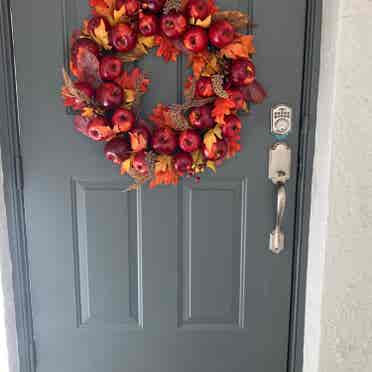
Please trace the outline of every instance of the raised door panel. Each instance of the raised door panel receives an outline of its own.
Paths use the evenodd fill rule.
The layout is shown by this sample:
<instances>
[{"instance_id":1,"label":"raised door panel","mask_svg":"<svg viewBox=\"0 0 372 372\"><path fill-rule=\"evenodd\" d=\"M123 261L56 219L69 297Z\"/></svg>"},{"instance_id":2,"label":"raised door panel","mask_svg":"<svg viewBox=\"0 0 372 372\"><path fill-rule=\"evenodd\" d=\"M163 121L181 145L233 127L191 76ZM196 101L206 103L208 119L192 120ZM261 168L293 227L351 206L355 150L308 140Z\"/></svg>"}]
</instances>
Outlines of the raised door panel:
<instances>
[{"instance_id":1,"label":"raised door panel","mask_svg":"<svg viewBox=\"0 0 372 372\"><path fill-rule=\"evenodd\" d=\"M246 248L245 239L246 181L237 179L217 179L202 182L201 184L185 185L183 189L182 211L183 235L180 257L181 262L181 275L180 279L182 295L182 303L180 307L180 326L193 329L208 328L244 328L245 286L245 252Z\"/></svg>"},{"instance_id":2,"label":"raised door panel","mask_svg":"<svg viewBox=\"0 0 372 372\"><path fill-rule=\"evenodd\" d=\"M75 258L77 318L78 326L90 326L100 324L133 327L142 327L142 266L141 225L141 192L126 193L122 191L127 187L121 183L103 183L74 180L72 184L73 206L73 223L75 239Z\"/></svg>"}]
</instances>

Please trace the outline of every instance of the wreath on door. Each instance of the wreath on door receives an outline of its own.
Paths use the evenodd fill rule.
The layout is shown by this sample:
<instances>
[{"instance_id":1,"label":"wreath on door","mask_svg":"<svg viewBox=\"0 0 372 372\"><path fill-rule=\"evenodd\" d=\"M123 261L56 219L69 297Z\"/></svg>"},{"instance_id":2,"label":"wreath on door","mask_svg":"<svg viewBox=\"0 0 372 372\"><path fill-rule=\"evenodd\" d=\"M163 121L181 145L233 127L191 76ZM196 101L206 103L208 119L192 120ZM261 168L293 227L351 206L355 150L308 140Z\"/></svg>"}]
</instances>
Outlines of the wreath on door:
<instances>
[{"instance_id":1,"label":"wreath on door","mask_svg":"<svg viewBox=\"0 0 372 372\"><path fill-rule=\"evenodd\" d=\"M93 140L105 143L104 152L107 159L119 165L122 175L127 174L134 179L133 189L148 182L151 188L161 184L177 184L181 177L192 177L199 181L200 174L208 169L213 171L227 159L234 157L240 150L240 135L242 123L237 114L247 112L249 103L261 103L267 95L256 79L256 68L252 61L255 50L252 35L238 32L249 27L250 21L247 14L234 10L220 11L212 0L89 0L93 17L84 21L82 29L72 34L69 66L70 75L63 70L63 85L61 93L65 106L75 111L74 122L75 129ZM148 89L150 81L146 73L134 65L131 69L126 67L144 57L157 46L156 55L168 62L174 62L182 55L186 55L192 73L186 80L184 88L184 103L176 103L171 105L157 104L148 119L152 122L151 126L140 116L141 99Z\"/></svg>"}]
</instances>

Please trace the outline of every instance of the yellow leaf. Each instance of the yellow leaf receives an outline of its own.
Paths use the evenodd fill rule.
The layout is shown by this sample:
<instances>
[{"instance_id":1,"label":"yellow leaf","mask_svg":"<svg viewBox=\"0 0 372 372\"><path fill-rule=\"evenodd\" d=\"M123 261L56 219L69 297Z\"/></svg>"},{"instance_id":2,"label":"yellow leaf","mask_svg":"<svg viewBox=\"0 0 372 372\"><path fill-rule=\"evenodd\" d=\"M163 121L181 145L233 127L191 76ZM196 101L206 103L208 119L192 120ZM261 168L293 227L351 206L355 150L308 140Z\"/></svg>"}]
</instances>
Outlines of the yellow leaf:
<instances>
[{"instance_id":1,"label":"yellow leaf","mask_svg":"<svg viewBox=\"0 0 372 372\"><path fill-rule=\"evenodd\" d=\"M207 76L208 77L215 74L219 72L220 69L218 65L218 61L216 55L214 54L212 54L209 59L209 60L204 69L201 75L203 76Z\"/></svg>"},{"instance_id":2,"label":"yellow leaf","mask_svg":"<svg viewBox=\"0 0 372 372\"><path fill-rule=\"evenodd\" d=\"M206 166L207 164L207 167L211 169L214 173L216 173L216 169L215 162L213 161L208 160Z\"/></svg>"},{"instance_id":3,"label":"yellow leaf","mask_svg":"<svg viewBox=\"0 0 372 372\"><path fill-rule=\"evenodd\" d=\"M140 36L138 39L139 43L140 43L144 46L149 49L155 46L155 38L154 36L150 36L144 37L146 36Z\"/></svg>"},{"instance_id":4,"label":"yellow leaf","mask_svg":"<svg viewBox=\"0 0 372 372\"><path fill-rule=\"evenodd\" d=\"M209 27L211 24L212 19L212 15L209 15L208 17L203 20L197 19L195 25L198 26L199 26L203 28L209 28Z\"/></svg>"},{"instance_id":5,"label":"yellow leaf","mask_svg":"<svg viewBox=\"0 0 372 372\"><path fill-rule=\"evenodd\" d=\"M213 144L214 145L217 141L217 140L216 136L214 132L214 129L210 129L212 130L207 131L204 136L203 141L205 145L208 150L208 151L212 151Z\"/></svg>"},{"instance_id":6,"label":"yellow leaf","mask_svg":"<svg viewBox=\"0 0 372 372\"><path fill-rule=\"evenodd\" d=\"M216 134L214 135L220 139L224 138L223 137L222 134L222 130L220 126L216 125L213 129L213 133Z\"/></svg>"},{"instance_id":7,"label":"yellow leaf","mask_svg":"<svg viewBox=\"0 0 372 372\"><path fill-rule=\"evenodd\" d=\"M102 18L99 25L99 26L95 28L92 36L94 37L95 41L105 49L107 50L111 49L111 46L109 44L109 36L107 31L106 30L106 26Z\"/></svg>"},{"instance_id":8,"label":"yellow leaf","mask_svg":"<svg viewBox=\"0 0 372 372\"><path fill-rule=\"evenodd\" d=\"M93 116L94 112L93 108L89 107L84 107L84 109L82 111L82 115L83 117L87 117L88 118Z\"/></svg>"},{"instance_id":9,"label":"yellow leaf","mask_svg":"<svg viewBox=\"0 0 372 372\"><path fill-rule=\"evenodd\" d=\"M155 173L164 172L169 171L167 170L171 169L172 161L172 157L167 155L159 155L156 160L155 169Z\"/></svg>"},{"instance_id":10,"label":"yellow leaf","mask_svg":"<svg viewBox=\"0 0 372 372\"><path fill-rule=\"evenodd\" d=\"M136 94L135 90L129 89L124 89L125 97L125 101L126 103L130 103L134 102L136 98Z\"/></svg>"},{"instance_id":11,"label":"yellow leaf","mask_svg":"<svg viewBox=\"0 0 372 372\"><path fill-rule=\"evenodd\" d=\"M211 26L212 19L212 15L209 15L208 17L203 20L199 19L197 19L193 17L190 18L189 23L193 25L199 26L203 28L209 28L210 24Z\"/></svg>"},{"instance_id":12,"label":"yellow leaf","mask_svg":"<svg viewBox=\"0 0 372 372\"><path fill-rule=\"evenodd\" d=\"M124 15L126 14L125 5L124 5L118 10L114 10L113 15L114 20L115 24L119 22Z\"/></svg>"},{"instance_id":13,"label":"yellow leaf","mask_svg":"<svg viewBox=\"0 0 372 372\"><path fill-rule=\"evenodd\" d=\"M131 163L132 159L130 158L129 158L123 162L121 166L121 173L120 171L121 175L127 174L131 167Z\"/></svg>"}]
</instances>

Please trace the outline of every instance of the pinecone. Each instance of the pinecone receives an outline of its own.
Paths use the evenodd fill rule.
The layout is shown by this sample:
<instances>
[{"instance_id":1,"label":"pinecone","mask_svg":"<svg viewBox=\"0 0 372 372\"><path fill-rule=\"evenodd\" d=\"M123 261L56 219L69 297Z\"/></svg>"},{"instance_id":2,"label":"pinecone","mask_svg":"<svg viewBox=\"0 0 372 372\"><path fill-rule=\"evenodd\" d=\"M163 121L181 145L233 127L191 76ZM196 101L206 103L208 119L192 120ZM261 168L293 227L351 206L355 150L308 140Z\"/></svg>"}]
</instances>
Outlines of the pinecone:
<instances>
[{"instance_id":1,"label":"pinecone","mask_svg":"<svg viewBox=\"0 0 372 372\"><path fill-rule=\"evenodd\" d=\"M212 79L212 83L213 89L217 96L221 97L222 98L226 99L230 96L228 94L223 87L224 78L222 75L216 74L218 75L214 75L210 78Z\"/></svg>"},{"instance_id":2,"label":"pinecone","mask_svg":"<svg viewBox=\"0 0 372 372\"><path fill-rule=\"evenodd\" d=\"M190 128L190 126L183 114L181 107L171 107L170 110L170 115L172 119L173 127L176 130L183 131Z\"/></svg>"},{"instance_id":3,"label":"pinecone","mask_svg":"<svg viewBox=\"0 0 372 372\"><path fill-rule=\"evenodd\" d=\"M163 8L163 13L166 14L173 10L177 11L181 11L183 8L183 3L185 3L181 0L167 0L164 5Z\"/></svg>"}]
</instances>

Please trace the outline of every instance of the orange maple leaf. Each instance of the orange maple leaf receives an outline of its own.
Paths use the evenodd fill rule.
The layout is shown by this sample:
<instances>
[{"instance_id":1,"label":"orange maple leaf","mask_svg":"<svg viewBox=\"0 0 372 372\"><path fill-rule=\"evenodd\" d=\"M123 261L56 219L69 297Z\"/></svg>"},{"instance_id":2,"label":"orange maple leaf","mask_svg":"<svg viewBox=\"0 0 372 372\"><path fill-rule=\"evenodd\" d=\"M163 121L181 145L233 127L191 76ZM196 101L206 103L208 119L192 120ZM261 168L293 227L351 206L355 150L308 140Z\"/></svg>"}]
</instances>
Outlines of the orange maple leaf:
<instances>
[{"instance_id":1,"label":"orange maple leaf","mask_svg":"<svg viewBox=\"0 0 372 372\"><path fill-rule=\"evenodd\" d=\"M168 155L159 155L156 160L155 167L155 176L151 181L149 187L153 188L161 184L168 185L172 184L174 185L178 183L179 177L176 173L173 166L172 157Z\"/></svg>"},{"instance_id":2,"label":"orange maple leaf","mask_svg":"<svg viewBox=\"0 0 372 372\"><path fill-rule=\"evenodd\" d=\"M243 58L249 58L256 51L253 43L254 37L253 35L246 35L238 34L233 41L233 42L229 44L220 50L220 56L232 59Z\"/></svg>"},{"instance_id":3,"label":"orange maple leaf","mask_svg":"<svg viewBox=\"0 0 372 372\"><path fill-rule=\"evenodd\" d=\"M129 134L130 138L131 147L134 152L138 152L143 150L146 149L147 145L147 141L145 137L140 133L133 132L135 133L130 132ZM121 130L120 126L115 126L114 129L115 130L119 132L121 131Z\"/></svg>"},{"instance_id":4,"label":"orange maple leaf","mask_svg":"<svg viewBox=\"0 0 372 372\"><path fill-rule=\"evenodd\" d=\"M156 36L155 41L155 45L158 45L159 47L156 54L159 57L163 57L166 63L170 61L174 62L178 59L177 58L181 51L178 49L172 41L164 36Z\"/></svg>"},{"instance_id":5,"label":"orange maple leaf","mask_svg":"<svg viewBox=\"0 0 372 372\"><path fill-rule=\"evenodd\" d=\"M89 0L89 4L93 9L93 13L96 15L105 17L111 22L109 23L113 23L113 18L112 16L115 5L116 0Z\"/></svg>"},{"instance_id":6,"label":"orange maple leaf","mask_svg":"<svg viewBox=\"0 0 372 372\"><path fill-rule=\"evenodd\" d=\"M231 114L235 107L235 105L234 101L229 98L226 99L219 97L214 101L214 107L212 111L212 116L218 124L224 124L225 122L225 115L227 115Z\"/></svg>"},{"instance_id":7,"label":"orange maple leaf","mask_svg":"<svg viewBox=\"0 0 372 372\"><path fill-rule=\"evenodd\" d=\"M202 52L190 55L189 62L192 68L194 77L197 79L199 79L201 75L204 76L210 76L219 72L220 71L220 67L217 60L216 55L207 51Z\"/></svg>"},{"instance_id":8,"label":"orange maple leaf","mask_svg":"<svg viewBox=\"0 0 372 372\"><path fill-rule=\"evenodd\" d=\"M166 126L173 127L173 123L171 115L168 107L162 104L157 104L154 108L151 115L150 115L149 119L157 125L157 126L162 127Z\"/></svg>"},{"instance_id":9,"label":"orange maple leaf","mask_svg":"<svg viewBox=\"0 0 372 372\"><path fill-rule=\"evenodd\" d=\"M125 175L131 169L132 163L132 159L131 157L122 162L120 172L121 175Z\"/></svg>"},{"instance_id":10,"label":"orange maple leaf","mask_svg":"<svg viewBox=\"0 0 372 372\"><path fill-rule=\"evenodd\" d=\"M147 78L140 68L134 68L132 71L128 72L129 71L124 71L121 76L117 79L116 78L116 83L120 85L124 90L140 90L141 93L145 93L148 89L148 87L150 83L150 79Z\"/></svg>"}]
</instances>

